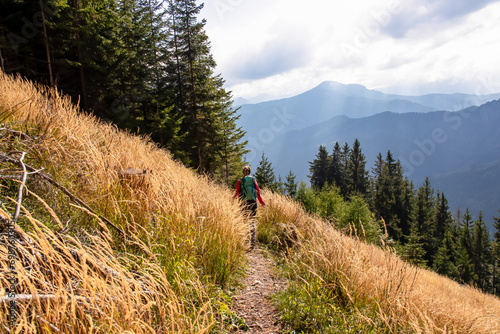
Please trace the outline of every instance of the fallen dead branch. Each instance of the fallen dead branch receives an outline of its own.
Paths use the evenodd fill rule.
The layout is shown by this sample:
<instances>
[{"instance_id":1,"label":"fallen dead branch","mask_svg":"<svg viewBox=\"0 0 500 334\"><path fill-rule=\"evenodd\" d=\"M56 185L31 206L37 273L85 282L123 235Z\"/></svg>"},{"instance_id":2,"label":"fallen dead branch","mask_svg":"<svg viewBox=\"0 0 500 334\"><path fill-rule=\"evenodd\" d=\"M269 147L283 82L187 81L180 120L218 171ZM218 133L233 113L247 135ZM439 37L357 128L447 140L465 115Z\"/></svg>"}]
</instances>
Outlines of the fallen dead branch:
<instances>
[{"instance_id":1,"label":"fallen dead branch","mask_svg":"<svg viewBox=\"0 0 500 334\"><path fill-rule=\"evenodd\" d=\"M40 177L59 189L74 201L89 211L97 216L123 236L125 237L125 232L105 217L99 214L95 213L95 211L82 200L75 195L71 193L68 189L53 179L48 175L26 164L22 163L23 168L32 172L38 172L34 174ZM19 160L14 159L3 153L0 153L0 160L6 161L17 165L21 164Z\"/></svg>"}]
</instances>

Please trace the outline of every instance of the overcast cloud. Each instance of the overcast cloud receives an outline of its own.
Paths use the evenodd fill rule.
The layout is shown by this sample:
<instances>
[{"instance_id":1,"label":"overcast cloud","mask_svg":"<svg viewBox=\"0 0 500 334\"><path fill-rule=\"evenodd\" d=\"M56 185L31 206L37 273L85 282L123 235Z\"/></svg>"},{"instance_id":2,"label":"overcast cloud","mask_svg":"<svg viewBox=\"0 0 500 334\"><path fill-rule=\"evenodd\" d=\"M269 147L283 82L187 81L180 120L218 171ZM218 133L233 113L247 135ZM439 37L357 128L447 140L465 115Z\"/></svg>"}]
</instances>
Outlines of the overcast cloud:
<instances>
[{"instance_id":1,"label":"overcast cloud","mask_svg":"<svg viewBox=\"0 0 500 334\"><path fill-rule=\"evenodd\" d=\"M326 80L361 84L373 89L396 93L421 94L432 92L452 93L459 92L485 94L500 92L500 68L497 60L500 49L500 1L474 0L461 1L441 0L430 1L414 0L354 0L350 2L331 0L207 0L201 16L207 19L206 31L212 44L212 52L218 65L217 70L226 80L226 87L233 92L234 97L254 98L265 93L277 98L295 95L313 87Z\"/></svg>"}]
</instances>

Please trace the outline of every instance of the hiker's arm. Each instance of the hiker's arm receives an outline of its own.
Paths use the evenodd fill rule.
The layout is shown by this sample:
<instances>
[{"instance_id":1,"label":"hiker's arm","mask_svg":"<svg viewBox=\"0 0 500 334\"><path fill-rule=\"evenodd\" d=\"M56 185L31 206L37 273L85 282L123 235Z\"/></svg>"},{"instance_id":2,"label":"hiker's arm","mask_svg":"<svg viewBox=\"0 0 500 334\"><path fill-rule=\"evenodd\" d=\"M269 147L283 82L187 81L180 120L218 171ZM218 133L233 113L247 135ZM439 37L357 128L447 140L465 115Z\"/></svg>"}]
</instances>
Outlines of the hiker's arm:
<instances>
[{"instance_id":1,"label":"hiker's arm","mask_svg":"<svg viewBox=\"0 0 500 334\"><path fill-rule=\"evenodd\" d=\"M265 206L265 203L262 198L260 194L260 190L258 186L256 179L255 181L255 185L257 196L257 198L260 204L264 206Z\"/></svg>"},{"instance_id":2,"label":"hiker's arm","mask_svg":"<svg viewBox=\"0 0 500 334\"><path fill-rule=\"evenodd\" d=\"M241 184L241 180L238 180L237 182L235 194L234 193L233 199L234 199L239 195Z\"/></svg>"}]
</instances>

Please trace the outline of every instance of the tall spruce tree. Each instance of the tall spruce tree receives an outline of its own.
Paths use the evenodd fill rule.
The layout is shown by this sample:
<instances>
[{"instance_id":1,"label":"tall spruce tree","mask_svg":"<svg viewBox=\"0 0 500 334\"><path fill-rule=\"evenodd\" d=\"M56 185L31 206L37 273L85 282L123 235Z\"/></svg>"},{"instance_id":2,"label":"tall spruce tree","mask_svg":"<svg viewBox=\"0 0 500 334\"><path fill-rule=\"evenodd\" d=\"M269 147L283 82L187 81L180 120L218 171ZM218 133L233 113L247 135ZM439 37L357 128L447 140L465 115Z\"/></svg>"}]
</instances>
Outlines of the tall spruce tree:
<instances>
[{"instance_id":1,"label":"tall spruce tree","mask_svg":"<svg viewBox=\"0 0 500 334\"><path fill-rule=\"evenodd\" d=\"M494 238L492 246L492 288L493 286L492 292L496 295L500 295L500 280L498 276L500 275L500 216L496 217L493 217L494 221L493 225L494 231L493 236ZM498 211L500 212L500 208Z\"/></svg>"},{"instance_id":2,"label":"tall spruce tree","mask_svg":"<svg viewBox=\"0 0 500 334\"><path fill-rule=\"evenodd\" d=\"M440 274L447 276L453 279L459 278L459 271L456 265L458 255L454 239L451 230L446 230L441 241L441 243L436 252L435 256L433 260L433 269Z\"/></svg>"},{"instance_id":3,"label":"tall spruce tree","mask_svg":"<svg viewBox=\"0 0 500 334\"><path fill-rule=\"evenodd\" d=\"M220 123L221 138L218 144L219 148L217 154L218 160L216 166L216 175L227 185L239 177L242 166L243 166L242 155L250 151L244 148L247 144L247 141L241 141L246 132L236 125L236 121L241 116L236 113L238 109L234 110L231 109L232 101L228 100L226 96L226 104L223 108L224 112L220 115L218 123Z\"/></svg>"},{"instance_id":4,"label":"tall spruce tree","mask_svg":"<svg viewBox=\"0 0 500 334\"><path fill-rule=\"evenodd\" d=\"M344 172L342 160L342 151L340 146L338 142L336 142L330 159L330 163L327 180L329 184L331 184L339 188L343 187L343 179Z\"/></svg>"},{"instance_id":5,"label":"tall spruce tree","mask_svg":"<svg viewBox=\"0 0 500 334\"><path fill-rule=\"evenodd\" d=\"M471 231L472 217L468 208L467 209L462 217L458 216L457 218L458 224L458 230L457 228L458 235L457 244L458 252L457 264L458 276L458 280L466 284L470 284L476 281L477 277L474 273L473 266L471 260L472 254Z\"/></svg>"},{"instance_id":6,"label":"tall spruce tree","mask_svg":"<svg viewBox=\"0 0 500 334\"><path fill-rule=\"evenodd\" d=\"M340 164L342 173L341 174L341 179L340 190L342 195L346 198L348 198L349 192L349 188L347 174L349 159L350 154L351 150L349 145L346 141L342 148L341 147L340 160Z\"/></svg>"},{"instance_id":7,"label":"tall spruce tree","mask_svg":"<svg viewBox=\"0 0 500 334\"><path fill-rule=\"evenodd\" d=\"M365 156L362 152L361 146L359 140L355 138L355 141L349 155L347 164L346 177L348 181L348 190L349 194L358 194L366 197L368 186L368 172L365 167L366 165L366 161Z\"/></svg>"},{"instance_id":8,"label":"tall spruce tree","mask_svg":"<svg viewBox=\"0 0 500 334\"><path fill-rule=\"evenodd\" d=\"M448 202L444 194L438 192L436 198L436 205L434 221L432 228L433 232L433 251L434 255L437 252L438 248L442 246L442 241L447 231L451 231L453 220L451 213L449 210Z\"/></svg>"},{"instance_id":9,"label":"tall spruce tree","mask_svg":"<svg viewBox=\"0 0 500 334\"><path fill-rule=\"evenodd\" d=\"M272 164L265 155L266 154L262 153L261 161L260 161L258 166L254 174L255 177L258 183L259 187L264 188L276 190L277 186L276 178L274 173L274 169L272 166Z\"/></svg>"},{"instance_id":10,"label":"tall spruce tree","mask_svg":"<svg viewBox=\"0 0 500 334\"><path fill-rule=\"evenodd\" d=\"M331 164L329 155L325 146L321 145L319 149L315 159L311 162L309 162L310 168L309 167L310 175L309 175L311 186L317 190L321 190L325 184L327 184L329 177L329 172Z\"/></svg>"},{"instance_id":11,"label":"tall spruce tree","mask_svg":"<svg viewBox=\"0 0 500 334\"><path fill-rule=\"evenodd\" d=\"M395 161L392 154L389 149L387 153L385 161L381 160L381 154L375 168L376 178L374 182L373 207L376 215L378 219L383 218L386 224L390 236L397 241L401 241L403 237L402 222L404 219L404 231L406 235L409 234L409 210L408 205L411 205L411 200L404 195L406 191L408 196L413 195L412 190L408 190L408 184L403 181L403 171L400 163Z\"/></svg>"},{"instance_id":12,"label":"tall spruce tree","mask_svg":"<svg viewBox=\"0 0 500 334\"><path fill-rule=\"evenodd\" d=\"M493 236L495 240L499 240L500 242L500 215L499 216L497 217L493 217L494 222L493 225L493 226L495 230ZM499 210L498 209L499 213L500 214L500 208Z\"/></svg>"},{"instance_id":13,"label":"tall spruce tree","mask_svg":"<svg viewBox=\"0 0 500 334\"><path fill-rule=\"evenodd\" d=\"M244 144L238 141L242 138L242 130L235 125L237 117L231 105L231 96L223 87L224 81L220 76L213 73L216 64L210 52L210 44L204 30L205 20L198 21L197 17L204 5L197 5L195 0L170 0L168 10L172 35L170 45L172 62L169 72L171 79L171 84L175 89L174 102L176 113L182 117L181 132L185 137L181 145L182 151L186 153L186 162L191 166L202 172L214 174L221 160L229 161L231 155L242 156Z\"/></svg>"},{"instance_id":14,"label":"tall spruce tree","mask_svg":"<svg viewBox=\"0 0 500 334\"><path fill-rule=\"evenodd\" d=\"M414 223L418 234L422 237L422 241L425 254L424 258L429 266L432 266L432 259L434 254L432 253L433 249L432 236L433 238L432 230L434 219L434 212L435 204L434 191L431 187L429 178L427 177L423 185L418 189L415 204L415 219Z\"/></svg>"},{"instance_id":15,"label":"tall spruce tree","mask_svg":"<svg viewBox=\"0 0 500 334\"><path fill-rule=\"evenodd\" d=\"M401 210L399 218L399 226L401 230L403 236L406 240L411 232L411 226L414 219L414 206L415 192L413 182L405 178L402 184L403 192L402 190L401 206ZM401 164L398 165L402 168Z\"/></svg>"},{"instance_id":16,"label":"tall spruce tree","mask_svg":"<svg viewBox=\"0 0 500 334\"><path fill-rule=\"evenodd\" d=\"M286 181L284 185L285 194L293 198L295 198L295 197L297 193L297 188L298 184L296 182L296 176L291 169L289 173L286 177Z\"/></svg>"},{"instance_id":17,"label":"tall spruce tree","mask_svg":"<svg viewBox=\"0 0 500 334\"><path fill-rule=\"evenodd\" d=\"M404 259L409 262L422 267L426 267L427 263L425 259L425 255L424 244L422 240L423 238L418 231L417 226L413 225L411 228L407 243L403 246L404 255Z\"/></svg>"},{"instance_id":18,"label":"tall spruce tree","mask_svg":"<svg viewBox=\"0 0 500 334\"><path fill-rule=\"evenodd\" d=\"M489 288L489 266L491 254L491 247L489 234L484 221L482 212L480 212L478 218L474 223L471 236L472 252L471 262L473 263L474 272L477 276L477 280L476 282L479 288L486 290Z\"/></svg>"}]
</instances>

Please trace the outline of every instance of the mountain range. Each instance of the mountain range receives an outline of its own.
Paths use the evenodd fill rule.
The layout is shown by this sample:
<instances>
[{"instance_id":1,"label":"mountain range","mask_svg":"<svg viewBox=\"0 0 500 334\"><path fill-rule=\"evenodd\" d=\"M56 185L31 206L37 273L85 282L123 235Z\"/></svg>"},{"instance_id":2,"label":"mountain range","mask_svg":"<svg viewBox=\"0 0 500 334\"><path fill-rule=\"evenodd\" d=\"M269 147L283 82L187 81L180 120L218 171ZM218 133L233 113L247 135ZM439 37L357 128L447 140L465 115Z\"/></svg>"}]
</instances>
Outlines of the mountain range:
<instances>
[{"instance_id":1,"label":"mountain range","mask_svg":"<svg viewBox=\"0 0 500 334\"><path fill-rule=\"evenodd\" d=\"M433 188L445 193L453 213L459 208L463 213L467 207L475 218L482 210L488 227L492 226L492 216L500 216L500 137L500 99L500 94L478 96L463 94L434 94L419 96L409 96L389 94L367 89L360 85L345 85L334 82L325 82L311 90L291 98L241 106L241 116L239 123L247 133L250 152L246 160L256 168L263 152L272 163L276 174L285 177L291 169L296 174L299 181L308 181L309 163L314 159L320 145L324 145L331 153L335 142L352 144L356 138L360 141L362 150L366 157L368 171L372 168L378 152L385 156L389 149L394 157L400 160L405 170L405 174L418 188L428 176Z\"/></svg>"}]
</instances>

